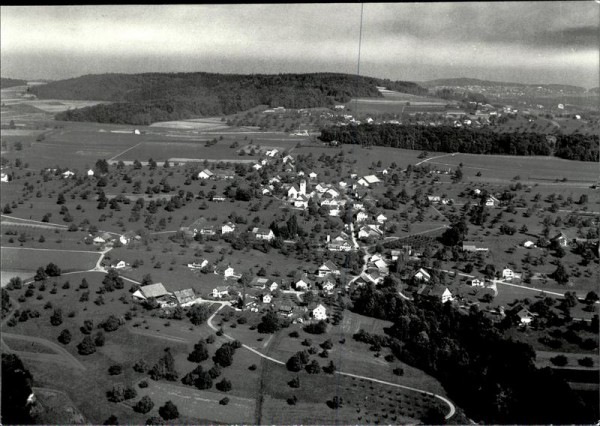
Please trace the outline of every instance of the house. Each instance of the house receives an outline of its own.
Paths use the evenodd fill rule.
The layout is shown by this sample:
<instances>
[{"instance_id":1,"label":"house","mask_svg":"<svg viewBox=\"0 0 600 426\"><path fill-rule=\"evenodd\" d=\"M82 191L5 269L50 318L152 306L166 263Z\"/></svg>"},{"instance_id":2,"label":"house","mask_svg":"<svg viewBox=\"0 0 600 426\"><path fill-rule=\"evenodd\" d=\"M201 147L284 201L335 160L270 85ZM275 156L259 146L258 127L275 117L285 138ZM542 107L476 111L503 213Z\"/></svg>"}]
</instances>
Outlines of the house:
<instances>
[{"instance_id":1,"label":"house","mask_svg":"<svg viewBox=\"0 0 600 426\"><path fill-rule=\"evenodd\" d=\"M101 244L107 243L111 241L112 241L113 237L109 233L105 232L95 237L93 240L94 243Z\"/></svg>"},{"instance_id":2,"label":"house","mask_svg":"<svg viewBox=\"0 0 600 426\"><path fill-rule=\"evenodd\" d=\"M91 169L90 168L87 172L87 176L89 177L93 177L94 175L94 171Z\"/></svg>"},{"instance_id":3,"label":"house","mask_svg":"<svg viewBox=\"0 0 600 426\"><path fill-rule=\"evenodd\" d=\"M511 269L507 268L504 268L502 272L502 278L505 279L509 280L513 278L514 278L514 273Z\"/></svg>"},{"instance_id":4,"label":"house","mask_svg":"<svg viewBox=\"0 0 600 426\"><path fill-rule=\"evenodd\" d=\"M360 229L358 233L358 238L372 238L370 237L377 238L383 236L383 232L379 227L378 225L370 224L371 225L366 225L360 228Z\"/></svg>"},{"instance_id":5,"label":"house","mask_svg":"<svg viewBox=\"0 0 600 426\"><path fill-rule=\"evenodd\" d=\"M98 244L104 244L106 242L101 236L97 236L93 239L93 243Z\"/></svg>"},{"instance_id":6,"label":"house","mask_svg":"<svg viewBox=\"0 0 600 426\"><path fill-rule=\"evenodd\" d=\"M214 172L214 176L218 179L225 179L229 180L230 179L234 179L235 175L235 172L231 170L217 170Z\"/></svg>"},{"instance_id":7,"label":"house","mask_svg":"<svg viewBox=\"0 0 600 426\"><path fill-rule=\"evenodd\" d=\"M334 241L336 240L329 242L327 247L329 251L341 252L345 252L353 250L353 246L350 242L346 241Z\"/></svg>"},{"instance_id":8,"label":"house","mask_svg":"<svg viewBox=\"0 0 600 426\"><path fill-rule=\"evenodd\" d=\"M322 290L328 293L331 293L335 289L336 283L329 278L326 279L326 280L322 282L321 286Z\"/></svg>"},{"instance_id":9,"label":"house","mask_svg":"<svg viewBox=\"0 0 600 426\"><path fill-rule=\"evenodd\" d=\"M558 234L551 238L551 242L555 242L561 247L567 247L569 243L567 237L562 231L558 233Z\"/></svg>"},{"instance_id":10,"label":"house","mask_svg":"<svg viewBox=\"0 0 600 426\"><path fill-rule=\"evenodd\" d=\"M385 223L388 219L385 215L381 214L379 214L376 218L377 222L379 222L381 224Z\"/></svg>"},{"instance_id":11,"label":"house","mask_svg":"<svg viewBox=\"0 0 600 426\"><path fill-rule=\"evenodd\" d=\"M299 195L293 202L294 207L298 208L307 209L308 207L309 198L305 195Z\"/></svg>"},{"instance_id":12,"label":"house","mask_svg":"<svg viewBox=\"0 0 600 426\"><path fill-rule=\"evenodd\" d=\"M431 277L429 273L422 268L420 268L413 276L413 277L415 280L428 282L431 280Z\"/></svg>"},{"instance_id":13,"label":"house","mask_svg":"<svg viewBox=\"0 0 600 426\"><path fill-rule=\"evenodd\" d=\"M340 216L342 211L339 208L335 207L330 209L328 215L331 216L338 217Z\"/></svg>"},{"instance_id":14,"label":"house","mask_svg":"<svg viewBox=\"0 0 600 426\"><path fill-rule=\"evenodd\" d=\"M310 172L309 175L309 179L316 179L318 175L316 175L318 174L314 172Z\"/></svg>"},{"instance_id":15,"label":"house","mask_svg":"<svg viewBox=\"0 0 600 426\"><path fill-rule=\"evenodd\" d=\"M311 280L304 274L301 278L295 280L294 285L295 289L298 290L307 290L312 287L313 284Z\"/></svg>"},{"instance_id":16,"label":"house","mask_svg":"<svg viewBox=\"0 0 600 426\"><path fill-rule=\"evenodd\" d=\"M389 270L387 265L385 261L381 259L379 259L374 262L373 262L375 266L381 273L387 274Z\"/></svg>"},{"instance_id":17,"label":"house","mask_svg":"<svg viewBox=\"0 0 600 426\"><path fill-rule=\"evenodd\" d=\"M493 196L488 196L486 199L485 205L491 207L498 206L500 202L498 199Z\"/></svg>"},{"instance_id":18,"label":"house","mask_svg":"<svg viewBox=\"0 0 600 426\"><path fill-rule=\"evenodd\" d=\"M3 182L9 182L9 175L6 173L2 172L0 175L0 181Z\"/></svg>"},{"instance_id":19,"label":"house","mask_svg":"<svg viewBox=\"0 0 600 426\"><path fill-rule=\"evenodd\" d=\"M329 186L323 183L320 183L316 185L315 190L320 194L321 194L327 191L328 188L329 190Z\"/></svg>"},{"instance_id":20,"label":"house","mask_svg":"<svg viewBox=\"0 0 600 426\"><path fill-rule=\"evenodd\" d=\"M384 276L380 274L379 270L374 268L371 268L366 271L362 272L360 276L365 282L369 282L375 284L379 284L384 278Z\"/></svg>"},{"instance_id":21,"label":"house","mask_svg":"<svg viewBox=\"0 0 600 426\"><path fill-rule=\"evenodd\" d=\"M370 216L366 213L361 211L359 211L356 216L356 222L362 222L366 221L369 217Z\"/></svg>"},{"instance_id":22,"label":"house","mask_svg":"<svg viewBox=\"0 0 600 426\"><path fill-rule=\"evenodd\" d=\"M110 266L115 269L122 269L126 267L127 265L125 261L121 260L117 260L113 262L112 262Z\"/></svg>"},{"instance_id":23,"label":"house","mask_svg":"<svg viewBox=\"0 0 600 426\"><path fill-rule=\"evenodd\" d=\"M340 194L336 189L332 187L328 187L324 193L323 195L325 195L329 196L333 198L336 198L340 196Z\"/></svg>"},{"instance_id":24,"label":"house","mask_svg":"<svg viewBox=\"0 0 600 426\"><path fill-rule=\"evenodd\" d=\"M318 277L324 277L330 274L339 275L340 275L340 271L334 263L330 260L328 260L320 267L319 268L317 272Z\"/></svg>"},{"instance_id":25,"label":"house","mask_svg":"<svg viewBox=\"0 0 600 426\"><path fill-rule=\"evenodd\" d=\"M62 177L65 179L72 178L75 174L75 173L69 170L66 171L62 173Z\"/></svg>"},{"instance_id":26,"label":"house","mask_svg":"<svg viewBox=\"0 0 600 426\"><path fill-rule=\"evenodd\" d=\"M229 222L221 226L222 235L223 234L232 233L235 231L236 227L235 223Z\"/></svg>"},{"instance_id":27,"label":"house","mask_svg":"<svg viewBox=\"0 0 600 426\"><path fill-rule=\"evenodd\" d=\"M462 246L462 250L465 251L473 252L480 251L489 251L489 249L484 247L478 247L476 242L467 241L463 241Z\"/></svg>"},{"instance_id":28,"label":"house","mask_svg":"<svg viewBox=\"0 0 600 426\"><path fill-rule=\"evenodd\" d=\"M441 200L441 196L435 195L428 195L427 197L430 202L434 202L439 203Z\"/></svg>"},{"instance_id":29,"label":"house","mask_svg":"<svg viewBox=\"0 0 600 426\"><path fill-rule=\"evenodd\" d=\"M141 133L139 129L134 129L133 133L136 135L140 135Z\"/></svg>"},{"instance_id":30,"label":"house","mask_svg":"<svg viewBox=\"0 0 600 426\"><path fill-rule=\"evenodd\" d=\"M358 210L360 211L364 210L364 204L360 202L354 202L352 205L352 206L354 210Z\"/></svg>"},{"instance_id":31,"label":"house","mask_svg":"<svg viewBox=\"0 0 600 426\"><path fill-rule=\"evenodd\" d=\"M205 169L198 173L198 179L209 179L214 178L214 173L207 169Z\"/></svg>"},{"instance_id":32,"label":"house","mask_svg":"<svg viewBox=\"0 0 600 426\"><path fill-rule=\"evenodd\" d=\"M262 169L263 166L260 164L257 163L252 166L252 167L254 170L258 170Z\"/></svg>"},{"instance_id":33,"label":"house","mask_svg":"<svg viewBox=\"0 0 600 426\"><path fill-rule=\"evenodd\" d=\"M325 306L321 304L320 304L312 310L312 315L314 319L319 321L327 319L327 315Z\"/></svg>"},{"instance_id":34,"label":"house","mask_svg":"<svg viewBox=\"0 0 600 426\"><path fill-rule=\"evenodd\" d=\"M218 286L212 290L212 296L215 298L220 298L229 296L229 287L227 286Z\"/></svg>"},{"instance_id":35,"label":"house","mask_svg":"<svg viewBox=\"0 0 600 426\"><path fill-rule=\"evenodd\" d=\"M195 236L196 234L203 233L202 230L205 229L210 229L210 225L207 225L207 219L203 217L199 217L201 218L196 219L188 228L191 233Z\"/></svg>"},{"instance_id":36,"label":"house","mask_svg":"<svg viewBox=\"0 0 600 426\"><path fill-rule=\"evenodd\" d=\"M261 277L255 277L250 281L249 285L250 287L260 289L265 289L269 281L267 278Z\"/></svg>"},{"instance_id":37,"label":"house","mask_svg":"<svg viewBox=\"0 0 600 426\"><path fill-rule=\"evenodd\" d=\"M208 265L209 263L210 262L206 259L203 260L203 261L199 263L195 262L188 264L187 263L188 268L193 269L202 269Z\"/></svg>"},{"instance_id":38,"label":"house","mask_svg":"<svg viewBox=\"0 0 600 426\"><path fill-rule=\"evenodd\" d=\"M358 180L358 184L365 187L369 187L371 185L377 184L381 182L375 175L367 175Z\"/></svg>"},{"instance_id":39,"label":"house","mask_svg":"<svg viewBox=\"0 0 600 426\"><path fill-rule=\"evenodd\" d=\"M196 300L196 296L193 289L189 288L189 289L174 291L173 294L178 304L183 307L189 306L194 304Z\"/></svg>"},{"instance_id":40,"label":"house","mask_svg":"<svg viewBox=\"0 0 600 426\"><path fill-rule=\"evenodd\" d=\"M223 271L223 273L225 278L233 277L235 276L235 272L233 267L229 266Z\"/></svg>"},{"instance_id":41,"label":"house","mask_svg":"<svg viewBox=\"0 0 600 426\"><path fill-rule=\"evenodd\" d=\"M271 241L276 237L271 229L254 227L256 228L253 228L252 232L255 236L256 239L263 240Z\"/></svg>"},{"instance_id":42,"label":"house","mask_svg":"<svg viewBox=\"0 0 600 426\"><path fill-rule=\"evenodd\" d=\"M275 149L267 150L265 153L265 155L269 157L273 157L278 154L279 150L274 148Z\"/></svg>"},{"instance_id":43,"label":"house","mask_svg":"<svg viewBox=\"0 0 600 426\"><path fill-rule=\"evenodd\" d=\"M216 231L214 225L205 225L200 228L200 234L203 235L209 235L211 236L216 234Z\"/></svg>"},{"instance_id":44,"label":"house","mask_svg":"<svg viewBox=\"0 0 600 426\"><path fill-rule=\"evenodd\" d=\"M272 299L272 296L268 293L266 293L261 296L263 304L264 303L267 304L271 303Z\"/></svg>"},{"instance_id":45,"label":"house","mask_svg":"<svg viewBox=\"0 0 600 426\"><path fill-rule=\"evenodd\" d=\"M447 287L441 286L437 286L433 287L424 283L417 291L416 294L420 296L437 299L444 303L454 300L452 294Z\"/></svg>"},{"instance_id":46,"label":"house","mask_svg":"<svg viewBox=\"0 0 600 426\"><path fill-rule=\"evenodd\" d=\"M526 326L530 324L533 320L534 319L534 315L529 311L523 307L517 311L516 315L519 319L521 325Z\"/></svg>"},{"instance_id":47,"label":"house","mask_svg":"<svg viewBox=\"0 0 600 426\"><path fill-rule=\"evenodd\" d=\"M468 281L468 284L472 286L473 287L484 287L485 283L484 284L484 280L480 280L479 278L475 278L473 279Z\"/></svg>"},{"instance_id":48,"label":"house","mask_svg":"<svg viewBox=\"0 0 600 426\"><path fill-rule=\"evenodd\" d=\"M529 240L528 240L523 243L523 247L528 248L530 248L535 247L535 243Z\"/></svg>"},{"instance_id":49,"label":"house","mask_svg":"<svg viewBox=\"0 0 600 426\"><path fill-rule=\"evenodd\" d=\"M119 237L119 242L124 245L126 245L130 243L134 240L141 240L141 237L137 235L134 231L128 231Z\"/></svg>"},{"instance_id":50,"label":"house","mask_svg":"<svg viewBox=\"0 0 600 426\"><path fill-rule=\"evenodd\" d=\"M165 289L162 283L156 283L140 287L137 291L133 293L133 297L139 300L146 300L152 298L157 299L163 299L171 294Z\"/></svg>"},{"instance_id":51,"label":"house","mask_svg":"<svg viewBox=\"0 0 600 426\"><path fill-rule=\"evenodd\" d=\"M226 201L226 197L222 195L216 195L212 197L211 201L216 202L222 202Z\"/></svg>"},{"instance_id":52,"label":"house","mask_svg":"<svg viewBox=\"0 0 600 426\"><path fill-rule=\"evenodd\" d=\"M284 157L283 157L282 161L284 165L285 164L289 162L293 162L294 160L292 156L288 154Z\"/></svg>"},{"instance_id":53,"label":"house","mask_svg":"<svg viewBox=\"0 0 600 426\"><path fill-rule=\"evenodd\" d=\"M278 312L282 314L283 315L288 316L292 315L293 311L293 309L291 306L287 305L280 305L278 308Z\"/></svg>"}]
</instances>

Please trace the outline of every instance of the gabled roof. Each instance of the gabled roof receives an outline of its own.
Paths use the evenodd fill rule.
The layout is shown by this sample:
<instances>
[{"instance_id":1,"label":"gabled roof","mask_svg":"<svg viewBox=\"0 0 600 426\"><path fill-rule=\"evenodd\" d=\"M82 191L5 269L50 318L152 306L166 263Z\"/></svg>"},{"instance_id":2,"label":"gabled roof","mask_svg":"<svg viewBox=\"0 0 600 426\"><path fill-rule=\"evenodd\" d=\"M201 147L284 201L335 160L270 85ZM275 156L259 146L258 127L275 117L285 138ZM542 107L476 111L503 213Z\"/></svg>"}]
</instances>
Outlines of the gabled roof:
<instances>
[{"instance_id":1,"label":"gabled roof","mask_svg":"<svg viewBox=\"0 0 600 426\"><path fill-rule=\"evenodd\" d=\"M337 266L330 260L328 260L318 269L325 269L333 271L338 270Z\"/></svg>"},{"instance_id":2,"label":"gabled roof","mask_svg":"<svg viewBox=\"0 0 600 426\"><path fill-rule=\"evenodd\" d=\"M181 304L189 302L195 300L196 297L193 289L189 288L191 289L187 289L176 291L174 291L173 294L179 303Z\"/></svg>"},{"instance_id":3,"label":"gabled roof","mask_svg":"<svg viewBox=\"0 0 600 426\"><path fill-rule=\"evenodd\" d=\"M198 173L203 173L209 176L209 177L214 175L214 173L208 169L205 169Z\"/></svg>"},{"instance_id":4,"label":"gabled roof","mask_svg":"<svg viewBox=\"0 0 600 426\"><path fill-rule=\"evenodd\" d=\"M152 284L140 287L139 291L140 290L144 297L149 298L153 297L155 298L163 296L169 294L169 293L165 288L161 282Z\"/></svg>"}]
</instances>

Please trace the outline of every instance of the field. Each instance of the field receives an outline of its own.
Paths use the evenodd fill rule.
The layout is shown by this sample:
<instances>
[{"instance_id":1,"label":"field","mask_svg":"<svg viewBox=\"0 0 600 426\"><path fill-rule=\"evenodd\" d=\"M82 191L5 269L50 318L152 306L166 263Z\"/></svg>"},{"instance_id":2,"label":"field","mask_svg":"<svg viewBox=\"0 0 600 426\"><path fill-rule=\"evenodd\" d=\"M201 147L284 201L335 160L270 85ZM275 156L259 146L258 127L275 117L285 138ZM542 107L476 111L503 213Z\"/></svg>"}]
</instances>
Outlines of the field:
<instances>
[{"instance_id":1,"label":"field","mask_svg":"<svg viewBox=\"0 0 600 426\"><path fill-rule=\"evenodd\" d=\"M100 254L93 251L85 252L81 251L33 249L29 248L11 247L2 247L2 255L1 268L11 271L23 271L27 272L34 271L40 266L44 266L51 262L57 264L65 272L87 270L94 268ZM65 262L65 256L68 256L68 262Z\"/></svg>"}]
</instances>

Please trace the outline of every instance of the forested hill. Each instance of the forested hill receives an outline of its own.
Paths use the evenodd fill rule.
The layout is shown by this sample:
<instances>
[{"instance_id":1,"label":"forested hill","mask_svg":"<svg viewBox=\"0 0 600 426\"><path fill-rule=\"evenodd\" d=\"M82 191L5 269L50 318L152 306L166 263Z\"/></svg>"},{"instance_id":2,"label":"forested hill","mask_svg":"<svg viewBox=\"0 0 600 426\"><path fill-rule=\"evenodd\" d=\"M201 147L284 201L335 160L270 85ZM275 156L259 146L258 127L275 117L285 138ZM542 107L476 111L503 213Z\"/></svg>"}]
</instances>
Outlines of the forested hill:
<instances>
[{"instance_id":1,"label":"forested hill","mask_svg":"<svg viewBox=\"0 0 600 426\"><path fill-rule=\"evenodd\" d=\"M18 79L6 78L0 78L0 89L2 89L19 86L23 86L27 85L27 81Z\"/></svg>"},{"instance_id":2,"label":"forested hill","mask_svg":"<svg viewBox=\"0 0 600 426\"><path fill-rule=\"evenodd\" d=\"M486 129L476 130L462 128L413 126L388 124L376 125L362 124L357 126L333 126L323 129L320 138L325 142L337 141L346 144L357 144L369 146L389 146L399 148L443 152L455 152L479 154L532 155L546 156L551 155L570 160L589 161L599 162L599 150L600 138L596 135L556 135L555 140L539 133L497 133Z\"/></svg>"},{"instance_id":3,"label":"forested hill","mask_svg":"<svg viewBox=\"0 0 600 426\"><path fill-rule=\"evenodd\" d=\"M298 108L329 106L337 102L346 103L353 97L377 97L382 96L375 86L384 86L400 92L422 94L428 92L423 88L411 82L396 82L368 77L329 73L303 74L253 75L197 73L146 73L142 74L112 74L90 75L55 82L31 88L32 93L43 99L62 99L108 101L113 103L67 111L58 115L56 119L78 121L94 121L112 123L147 124L157 121L183 119L200 116L232 114L263 104L275 107Z\"/></svg>"}]
</instances>

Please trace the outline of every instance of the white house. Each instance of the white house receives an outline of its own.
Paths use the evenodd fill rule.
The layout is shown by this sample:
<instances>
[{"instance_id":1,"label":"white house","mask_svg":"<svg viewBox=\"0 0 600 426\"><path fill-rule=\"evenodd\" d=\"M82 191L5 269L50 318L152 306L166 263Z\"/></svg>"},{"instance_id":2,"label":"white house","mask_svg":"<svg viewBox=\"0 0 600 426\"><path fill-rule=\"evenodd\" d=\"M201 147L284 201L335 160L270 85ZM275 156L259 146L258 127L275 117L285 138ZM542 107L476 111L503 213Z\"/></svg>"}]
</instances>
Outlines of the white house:
<instances>
[{"instance_id":1,"label":"white house","mask_svg":"<svg viewBox=\"0 0 600 426\"><path fill-rule=\"evenodd\" d=\"M327 319L327 315L325 306L321 304L320 304L315 308L313 309L312 314L313 318L316 320L325 320Z\"/></svg>"},{"instance_id":2,"label":"white house","mask_svg":"<svg viewBox=\"0 0 600 426\"><path fill-rule=\"evenodd\" d=\"M507 268L504 268L502 272L502 278L510 280L509 279L515 278L514 277L514 273L511 269Z\"/></svg>"},{"instance_id":3,"label":"white house","mask_svg":"<svg viewBox=\"0 0 600 426\"><path fill-rule=\"evenodd\" d=\"M523 247L527 248L531 248L535 246L535 243L529 240L528 240L523 243Z\"/></svg>"},{"instance_id":4,"label":"white house","mask_svg":"<svg viewBox=\"0 0 600 426\"><path fill-rule=\"evenodd\" d=\"M87 172L87 176L89 177L93 177L94 175L94 171L91 169L90 168Z\"/></svg>"},{"instance_id":5,"label":"white house","mask_svg":"<svg viewBox=\"0 0 600 426\"><path fill-rule=\"evenodd\" d=\"M229 266L224 271L224 277L227 278L235 276L235 272L233 267Z\"/></svg>"},{"instance_id":6,"label":"white house","mask_svg":"<svg viewBox=\"0 0 600 426\"><path fill-rule=\"evenodd\" d=\"M270 287L268 287L271 292L276 291L278 287L278 283L277 283L273 281L269 286Z\"/></svg>"},{"instance_id":7,"label":"white house","mask_svg":"<svg viewBox=\"0 0 600 426\"><path fill-rule=\"evenodd\" d=\"M323 291L329 293L333 292L334 289L336 284L332 280L328 279L323 282L322 287Z\"/></svg>"},{"instance_id":8,"label":"white house","mask_svg":"<svg viewBox=\"0 0 600 426\"><path fill-rule=\"evenodd\" d=\"M213 177L214 177L214 173L207 169L205 169L198 173L198 178L201 179L209 179Z\"/></svg>"},{"instance_id":9,"label":"white house","mask_svg":"<svg viewBox=\"0 0 600 426\"><path fill-rule=\"evenodd\" d=\"M300 192L298 188L294 185L293 185L288 189L287 194L288 199L292 200L297 198Z\"/></svg>"},{"instance_id":10,"label":"white house","mask_svg":"<svg viewBox=\"0 0 600 426\"><path fill-rule=\"evenodd\" d=\"M299 279L295 281L294 285L297 291L298 290L306 290L312 287L312 283L305 275Z\"/></svg>"},{"instance_id":11,"label":"white house","mask_svg":"<svg viewBox=\"0 0 600 426\"><path fill-rule=\"evenodd\" d=\"M430 281L431 277L429 273L422 268L421 268L414 274L413 278L420 281L424 281L426 282Z\"/></svg>"},{"instance_id":12,"label":"white house","mask_svg":"<svg viewBox=\"0 0 600 426\"><path fill-rule=\"evenodd\" d=\"M309 178L312 179L316 179L318 175L316 174L318 173L312 172L309 173Z\"/></svg>"},{"instance_id":13,"label":"white house","mask_svg":"<svg viewBox=\"0 0 600 426\"><path fill-rule=\"evenodd\" d=\"M9 177L7 173L2 172L0 175L0 181L3 182L9 182Z\"/></svg>"},{"instance_id":14,"label":"white house","mask_svg":"<svg viewBox=\"0 0 600 426\"><path fill-rule=\"evenodd\" d=\"M257 163L252 166L252 167L254 170L258 170L262 169L263 166L260 164Z\"/></svg>"},{"instance_id":15,"label":"white house","mask_svg":"<svg viewBox=\"0 0 600 426\"><path fill-rule=\"evenodd\" d=\"M519 318L521 325L527 326L528 325L533 321L534 317L532 313L526 309L522 308L516 313Z\"/></svg>"},{"instance_id":16,"label":"white house","mask_svg":"<svg viewBox=\"0 0 600 426\"><path fill-rule=\"evenodd\" d=\"M203 260L203 261L199 263L195 262L187 264L188 268L193 269L201 269L208 265L209 261L206 259Z\"/></svg>"},{"instance_id":17,"label":"white house","mask_svg":"<svg viewBox=\"0 0 600 426\"><path fill-rule=\"evenodd\" d=\"M274 157L279 151L278 150L274 148L275 149L267 150L264 154L270 157Z\"/></svg>"},{"instance_id":18,"label":"white house","mask_svg":"<svg viewBox=\"0 0 600 426\"><path fill-rule=\"evenodd\" d=\"M439 296L441 300L442 304L453 300L453 296L452 294L446 286L443 291L439 290L437 292L435 288L431 293L432 296ZM438 292L442 294L437 294Z\"/></svg>"},{"instance_id":19,"label":"white house","mask_svg":"<svg viewBox=\"0 0 600 426\"><path fill-rule=\"evenodd\" d=\"M486 206L493 207L499 205L499 200L493 196L488 196L485 204Z\"/></svg>"},{"instance_id":20,"label":"white house","mask_svg":"<svg viewBox=\"0 0 600 426\"><path fill-rule=\"evenodd\" d=\"M107 241L101 236L96 236L93 240L94 243L99 244L103 244Z\"/></svg>"},{"instance_id":21,"label":"white house","mask_svg":"<svg viewBox=\"0 0 600 426\"><path fill-rule=\"evenodd\" d=\"M359 211L356 216L356 221L360 223L361 222L366 221L369 217L370 216L366 213L361 211Z\"/></svg>"},{"instance_id":22,"label":"white house","mask_svg":"<svg viewBox=\"0 0 600 426\"><path fill-rule=\"evenodd\" d=\"M268 293L266 293L262 295L262 302L266 304L267 304L271 303L272 299L272 296Z\"/></svg>"},{"instance_id":23,"label":"white house","mask_svg":"<svg viewBox=\"0 0 600 426\"><path fill-rule=\"evenodd\" d=\"M285 164L289 162L293 162L294 160L292 156L288 154L284 157L283 157L282 161L284 165Z\"/></svg>"},{"instance_id":24,"label":"white house","mask_svg":"<svg viewBox=\"0 0 600 426\"><path fill-rule=\"evenodd\" d=\"M136 135L140 135L141 133L139 129L134 129L133 133Z\"/></svg>"},{"instance_id":25,"label":"white house","mask_svg":"<svg viewBox=\"0 0 600 426\"><path fill-rule=\"evenodd\" d=\"M293 202L294 207L305 209L309 208L308 207L309 198L305 195L299 195Z\"/></svg>"},{"instance_id":26,"label":"white house","mask_svg":"<svg viewBox=\"0 0 600 426\"><path fill-rule=\"evenodd\" d=\"M218 298L227 297L229 294L228 289L229 291L229 286L217 286L217 287L213 289L212 295L214 298Z\"/></svg>"},{"instance_id":27,"label":"white house","mask_svg":"<svg viewBox=\"0 0 600 426\"><path fill-rule=\"evenodd\" d=\"M382 225L386 221L388 220L386 216L382 214L379 214L376 218L377 222L381 223Z\"/></svg>"},{"instance_id":28,"label":"white house","mask_svg":"<svg viewBox=\"0 0 600 426\"><path fill-rule=\"evenodd\" d=\"M484 287L484 281L479 279L480 278L475 278L467 282L474 287Z\"/></svg>"},{"instance_id":29,"label":"white house","mask_svg":"<svg viewBox=\"0 0 600 426\"><path fill-rule=\"evenodd\" d=\"M75 174L75 173L69 170L66 171L62 173L63 178L68 179L68 178L72 178Z\"/></svg>"},{"instance_id":30,"label":"white house","mask_svg":"<svg viewBox=\"0 0 600 426\"><path fill-rule=\"evenodd\" d=\"M125 261L121 260L118 260L111 263L111 267L115 269L122 269L126 267L127 265Z\"/></svg>"},{"instance_id":31,"label":"white house","mask_svg":"<svg viewBox=\"0 0 600 426\"><path fill-rule=\"evenodd\" d=\"M324 277L330 274L339 275L340 275L340 271L334 263L330 260L328 260L321 266L319 268L317 272L318 277Z\"/></svg>"},{"instance_id":32,"label":"white house","mask_svg":"<svg viewBox=\"0 0 600 426\"><path fill-rule=\"evenodd\" d=\"M253 234L255 234L256 239L265 240L270 241L276 237L271 229L261 228L254 228L252 231Z\"/></svg>"},{"instance_id":33,"label":"white house","mask_svg":"<svg viewBox=\"0 0 600 426\"><path fill-rule=\"evenodd\" d=\"M221 230L223 235L224 234L231 233L235 231L236 227L235 223L229 222L225 224L223 224Z\"/></svg>"}]
</instances>

